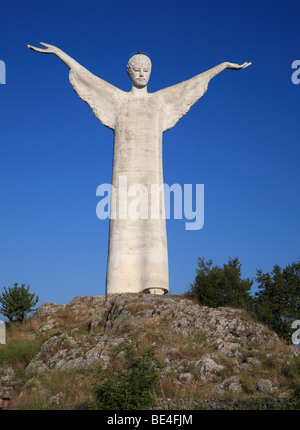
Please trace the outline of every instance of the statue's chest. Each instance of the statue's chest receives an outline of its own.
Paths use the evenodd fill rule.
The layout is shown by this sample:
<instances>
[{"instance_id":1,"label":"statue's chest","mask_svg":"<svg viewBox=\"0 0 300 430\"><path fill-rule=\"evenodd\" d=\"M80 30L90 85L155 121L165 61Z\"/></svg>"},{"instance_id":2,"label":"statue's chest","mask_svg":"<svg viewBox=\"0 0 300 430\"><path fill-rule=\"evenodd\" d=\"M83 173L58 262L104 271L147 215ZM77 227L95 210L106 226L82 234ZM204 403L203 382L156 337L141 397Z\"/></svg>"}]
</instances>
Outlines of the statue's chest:
<instances>
[{"instance_id":1,"label":"statue's chest","mask_svg":"<svg viewBox=\"0 0 300 430\"><path fill-rule=\"evenodd\" d=\"M130 131L134 133L147 133L156 132L158 121L159 112L157 100L155 96L149 96L151 95L141 98L136 98L130 97L121 105L119 115L119 126L124 130Z\"/></svg>"}]
</instances>

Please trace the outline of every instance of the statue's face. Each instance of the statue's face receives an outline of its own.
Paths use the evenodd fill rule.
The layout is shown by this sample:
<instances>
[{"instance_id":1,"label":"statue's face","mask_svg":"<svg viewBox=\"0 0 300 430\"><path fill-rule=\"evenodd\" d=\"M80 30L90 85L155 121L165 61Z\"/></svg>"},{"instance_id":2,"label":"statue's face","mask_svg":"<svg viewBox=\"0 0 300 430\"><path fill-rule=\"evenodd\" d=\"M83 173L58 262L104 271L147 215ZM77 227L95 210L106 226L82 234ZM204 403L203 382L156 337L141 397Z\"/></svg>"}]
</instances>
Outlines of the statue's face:
<instances>
[{"instance_id":1,"label":"statue's face","mask_svg":"<svg viewBox=\"0 0 300 430\"><path fill-rule=\"evenodd\" d=\"M150 77L151 71L151 63L150 59L146 56L141 54L137 54L130 59L128 63L127 70L131 80L134 86L138 88L142 88L147 86Z\"/></svg>"}]
</instances>

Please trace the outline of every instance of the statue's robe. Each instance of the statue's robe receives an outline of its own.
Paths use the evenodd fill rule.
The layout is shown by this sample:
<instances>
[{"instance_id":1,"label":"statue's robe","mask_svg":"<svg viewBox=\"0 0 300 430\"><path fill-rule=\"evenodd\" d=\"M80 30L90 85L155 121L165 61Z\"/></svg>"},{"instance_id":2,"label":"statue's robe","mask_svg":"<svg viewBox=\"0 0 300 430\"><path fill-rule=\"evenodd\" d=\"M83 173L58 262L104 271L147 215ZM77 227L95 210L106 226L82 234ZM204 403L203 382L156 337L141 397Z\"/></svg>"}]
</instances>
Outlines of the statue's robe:
<instances>
[{"instance_id":1,"label":"statue's robe","mask_svg":"<svg viewBox=\"0 0 300 430\"><path fill-rule=\"evenodd\" d=\"M106 289L106 294L123 293L136 293L147 290L156 289L162 293L167 293L169 289L167 243L163 193L156 197L161 200L157 206L159 209L158 216L151 213L151 205L159 202L151 202L151 185L163 186L162 147L162 133L173 127L182 116L186 114L192 105L206 92L210 76L205 73L178 84L153 93L147 93L141 97L134 96L131 92L125 92L95 76L80 65L70 70L70 81L78 96L89 105L98 119L106 126L114 131L114 143L112 184L116 194L116 207L112 205L110 221ZM137 220L132 216L125 217L127 204L128 211L138 195L126 196L127 203L118 187L124 183L124 178L126 178L128 188L135 184L142 184L148 192L148 213L141 213Z\"/></svg>"}]
</instances>

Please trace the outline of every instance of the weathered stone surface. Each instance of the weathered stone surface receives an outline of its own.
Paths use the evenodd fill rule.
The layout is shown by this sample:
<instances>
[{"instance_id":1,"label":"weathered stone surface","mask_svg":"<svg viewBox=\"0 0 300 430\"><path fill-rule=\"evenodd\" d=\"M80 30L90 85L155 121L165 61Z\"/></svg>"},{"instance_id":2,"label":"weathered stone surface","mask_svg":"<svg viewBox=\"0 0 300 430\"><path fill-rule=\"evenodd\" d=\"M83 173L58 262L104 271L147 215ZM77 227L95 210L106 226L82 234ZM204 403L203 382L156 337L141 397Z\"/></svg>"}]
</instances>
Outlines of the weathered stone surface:
<instances>
[{"instance_id":1,"label":"weathered stone surface","mask_svg":"<svg viewBox=\"0 0 300 430\"><path fill-rule=\"evenodd\" d=\"M226 356L240 358L241 356L240 348L240 344L237 342L226 342L220 341L217 346L216 350L221 354Z\"/></svg>"},{"instance_id":2,"label":"weathered stone surface","mask_svg":"<svg viewBox=\"0 0 300 430\"><path fill-rule=\"evenodd\" d=\"M15 382L14 380L15 374L14 370L12 368L8 367L9 368L0 369L0 398L6 397L10 397L10 394L14 388Z\"/></svg>"},{"instance_id":3,"label":"weathered stone surface","mask_svg":"<svg viewBox=\"0 0 300 430\"><path fill-rule=\"evenodd\" d=\"M38 320L42 318L46 317L46 318L56 313L60 310L64 309L65 305L61 305L48 302L50 303L45 303L41 305L38 309L36 313L36 317Z\"/></svg>"},{"instance_id":4,"label":"weathered stone surface","mask_svg":"<svg viewBox=\"0 0 300 430\"><path fill-rule=\"evenodd\" d=\"M270 380L260 379L257 383L257 390L261 392L261 393L268 394L272 394L273 390L272 382Z\"/></svg>"},{"instance_id":5,"label":"weathered stone surface","mask_svg":"<svg viewBox=\"0 0 300 430\"><path fill-rule=\"evenodd\" d=\"M215 386L211 389L212 392L219 395L223 395L228 391L234 393L239 393L243 391L240 382L241 380L239 376L232 376L230 377L225 379L219 384Z\"/></svg>"},{"instance_id":6,"label":"weathered stone surface","mask_svg":"<svg viewBox=\"0 0 300 430\"><path fill-rule=\"evenodd\" d=\"M230 384L228 387L228 391L232 393L241 393L243 391L242 388L241 384L237 383L233 382L235 383Z\"/></svg>"},{"instance_id":7,"label":"weathered stone surface","mask_svg":"<svg viewBox=\"0 0 300 430\"><path fill-rule=\"evenodd\" d=\"M42 373L50 369L88 369L96 366L108 367L110 363L109 348L115 347L124 342L124 338L110 338L107 336L101 336L99 339L95 338L95 343L93 347L88 343L81 346L70 336L62 335L54 336L44 343L39 354L32 360L25 370L25 374L36 373Z\"/></svg>"},{"instance_id":8,"label":"weathered stone surface","mask_svg":"<svg viewBox=\"0 0 300 430\"><path fill-rule=\"evenodd\" d=\"M188 383L192 382L192 381L194 378L193 374L189 373L181 373L178 378L179 381L183 383L188 382Z\"/></svg>"},{"instance_id":9,"label":"weathered stone surface","mask_svg":"<svg viewBox=\"0 0 300 430\"><path fill-rule=\"evenodd\" d=\"M203 357L195 364L195 368L199 371L201 376L200 376L203 381L207 381L211 380L212 376L218 372L222 371L225 367L222 365L218 364L212 359L211 358L206 356L207 357Z\"/></svg>"}]
</instances>

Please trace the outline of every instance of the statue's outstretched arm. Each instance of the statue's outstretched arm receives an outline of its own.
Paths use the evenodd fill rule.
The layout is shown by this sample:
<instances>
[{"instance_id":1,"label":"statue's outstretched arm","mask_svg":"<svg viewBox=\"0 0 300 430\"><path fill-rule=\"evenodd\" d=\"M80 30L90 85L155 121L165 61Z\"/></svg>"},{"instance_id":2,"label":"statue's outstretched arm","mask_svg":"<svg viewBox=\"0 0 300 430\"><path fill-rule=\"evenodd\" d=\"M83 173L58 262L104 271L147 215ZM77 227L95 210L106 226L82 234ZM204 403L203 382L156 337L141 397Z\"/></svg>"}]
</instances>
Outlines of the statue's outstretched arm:
<instances>
[{"instance_id":1,"label":"statue's outstretched arm","mask_svg":"<svg viewBox=\"0 0 300 430\"><path fill-rule=\"evenodd\" d=\"M249 62L245 62L241 65L235 64L237 63L224 62L203 73L200 75L206 75L211 79L226 69L238 70L243 69L251 65L253 63Z\"/></svg>"},{"instance_id":2,"label":"statue's outstretched arm","mask_svg":"<svg viewBox=\"0 0 300 430\"><path fill-rule=\"evenodd\" d=\"M81 65L73 59L67 54L57 47L52 45L40 42L40 46L41 45L46 47L46 49L42 48L38 48L31 45L27 45L28 48L37 52L47 54L54 54L62 61L66 64L69 69L79 67L81 67Z\"/></svg>"},{"instance_id":3,"label":"statue's outstretched arm","mask_svg":"<svg viewBox=\"0 0 300 430\"><path fill-rule=\"evenodd\" d=\"M44 43L40 43L41 45L46 47L46 49L34 47L30 45L27 45L29 49L46 54L55 54L59 59L65 63L70 70L69 77L71 83L77 95L89 105L93 111L95 115L103 124L109 128L114 129L116 121L116 106L124 93L123 91L94 75L60 49L52 45Z\"/></svg>"},{"instance_id":4,"label":"statue's outstretched arm","mask_svg":"<svg viewBox=\"0 0 300 430\"><path fill-rule=\"evenodd\" d=\"M253 63L246 62L240 65L234 63L224 62L190 79L175 85L166 88L157 92L163 113L162 131L165 131L171 128L178 122L181 117L187 113L193 104L194 104L203 96L207 89L211 79L226 69L239 70L249 66Z\"/></svg>"}]
</instances>

